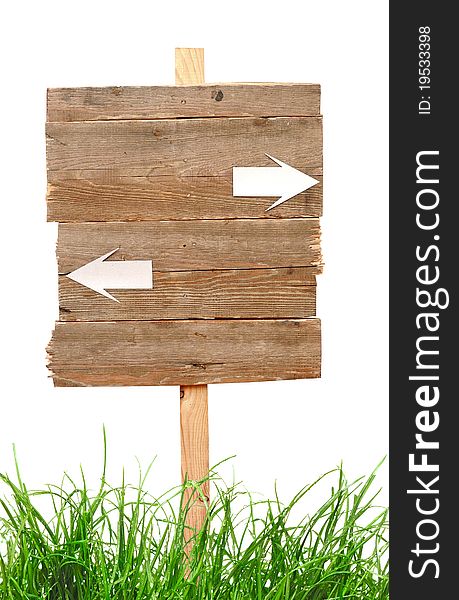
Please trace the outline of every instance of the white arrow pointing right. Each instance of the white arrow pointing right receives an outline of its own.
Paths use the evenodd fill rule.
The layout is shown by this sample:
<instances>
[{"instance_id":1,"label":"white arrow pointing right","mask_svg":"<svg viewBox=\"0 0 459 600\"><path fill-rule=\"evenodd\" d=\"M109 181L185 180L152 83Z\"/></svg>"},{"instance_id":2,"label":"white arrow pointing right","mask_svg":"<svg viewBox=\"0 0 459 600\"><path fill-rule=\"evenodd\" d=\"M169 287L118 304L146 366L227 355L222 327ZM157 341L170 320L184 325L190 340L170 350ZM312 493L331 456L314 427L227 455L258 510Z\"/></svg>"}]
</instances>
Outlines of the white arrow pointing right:
<instances>
[{"instance_id":1,"label":"white arrow pointing right","mask_svg":"<svg viewBox=\"0 0 459 600\"><path fill-rule=\"evenodd\" d=\"M279 165L279 167L233 167L233 197L249 197L280 196L267 210L267 211L272 209L300 193L316 185L319 181L308 175L294 168L274 157L267 154L265 155Z\"/></svg>"}]
</instances>

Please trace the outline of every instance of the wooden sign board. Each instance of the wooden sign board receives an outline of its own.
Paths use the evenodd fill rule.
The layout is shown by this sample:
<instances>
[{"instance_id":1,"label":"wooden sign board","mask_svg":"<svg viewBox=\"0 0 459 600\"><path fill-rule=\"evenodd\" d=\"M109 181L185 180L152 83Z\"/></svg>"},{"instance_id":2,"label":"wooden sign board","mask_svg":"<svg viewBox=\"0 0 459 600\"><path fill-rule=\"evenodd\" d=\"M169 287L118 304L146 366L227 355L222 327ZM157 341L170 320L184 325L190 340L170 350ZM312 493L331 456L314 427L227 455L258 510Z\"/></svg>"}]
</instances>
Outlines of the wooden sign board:
<instances>
[{"instance_id":1,"label":"wooden sign board","mask_svg":"<svg viewBox=\"0 0 459 600\"><path fill-rule=\"evenodd\" d=\"M56 386L87 386L199 384L320 377L320 321L315 317L316 276L321 270L319 217L322 211L322 122L320 114L320 86L292 84L225 84L187 86L48 89L47 122L48 220L58 221L59 317L48 349L50 370ZM282 193L281 173L291 167L316 179L318 183L267 211ZM235 195L236 168L249 168L258 182L248 195ZM148 271L145 286L136 279L137 268ZM74 271L93 265L78 277ZM268 179L275 181L271 192Z\"/></svg>"}]
</instances>

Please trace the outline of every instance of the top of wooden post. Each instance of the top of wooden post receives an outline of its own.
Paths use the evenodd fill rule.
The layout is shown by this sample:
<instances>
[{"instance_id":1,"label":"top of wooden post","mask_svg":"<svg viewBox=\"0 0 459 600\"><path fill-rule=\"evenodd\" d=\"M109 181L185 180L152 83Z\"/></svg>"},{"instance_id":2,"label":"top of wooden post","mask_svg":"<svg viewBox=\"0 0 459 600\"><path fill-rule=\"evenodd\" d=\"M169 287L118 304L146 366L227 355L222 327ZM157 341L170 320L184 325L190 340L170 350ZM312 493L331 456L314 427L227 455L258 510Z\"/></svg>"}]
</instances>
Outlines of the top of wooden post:
<instances>
[{"instance_id":1,"label":"top of wooden post","mask_svg":"<svg viewBox=\"0 0 459 600\"><path fill-rule=\"evenodd\" d=\"M197 85L205 83L204 68L204 48L175 48L175 73L176 85Z\"/></svg>"}]
</instances>

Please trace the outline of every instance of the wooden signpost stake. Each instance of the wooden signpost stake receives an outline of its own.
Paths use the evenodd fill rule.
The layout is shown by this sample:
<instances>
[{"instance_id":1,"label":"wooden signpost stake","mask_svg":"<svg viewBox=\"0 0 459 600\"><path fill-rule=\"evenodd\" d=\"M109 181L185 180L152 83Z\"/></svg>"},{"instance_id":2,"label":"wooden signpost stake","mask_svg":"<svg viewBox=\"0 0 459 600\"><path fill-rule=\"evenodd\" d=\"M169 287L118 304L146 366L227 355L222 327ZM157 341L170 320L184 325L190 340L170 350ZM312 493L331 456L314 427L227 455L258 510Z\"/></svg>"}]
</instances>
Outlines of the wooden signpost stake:
<instances>
[{"instance_id":1,"label":"wooden signpost stake","mask_svg":"<svg viewBox=\"0 0 459 600\"><path fill-rule=\"evenodd\" d=\"M180 421L181 443L181 463L182 483L187 480L200 481L206 479L209 473L209 437L208 414L208 387L206 383L201 385L180 385ZM195 85L204 84L204 48L175 48L175 77L177 85ZM205 480L201 488L201 493L193 495L190 489L186 490L184 496L184 504L189 506L187 517L188 521L184 537L187 541L194 531L201 530L206 514L209 497L209 481Z\"/></svg>"},{"instance_id":2,"label":"wooden signpost stake","mask_svg":"<svg viewBox=\"0 0 459 600\"><path fill-rule=\"evenodd\" d=\"M207 476L209 467L207 384L216 383L258 382L320 377L321 361L320 321L316 316L316 276L322 269L319 217L322 213L322 119L320 112L320 87L315 84L204 84L203 49L176 49L176 86L65 88L48 89L46 133L48 190L47 195L48 220L58 222L59 317L48 347L49 367L55 386L133 386L180 385L182 477L198 482ZM199 530L205 518L209 490L207 483L196 493L191 487L186 499L194 502L188 524Z\"/></svg>"}]
</instances>

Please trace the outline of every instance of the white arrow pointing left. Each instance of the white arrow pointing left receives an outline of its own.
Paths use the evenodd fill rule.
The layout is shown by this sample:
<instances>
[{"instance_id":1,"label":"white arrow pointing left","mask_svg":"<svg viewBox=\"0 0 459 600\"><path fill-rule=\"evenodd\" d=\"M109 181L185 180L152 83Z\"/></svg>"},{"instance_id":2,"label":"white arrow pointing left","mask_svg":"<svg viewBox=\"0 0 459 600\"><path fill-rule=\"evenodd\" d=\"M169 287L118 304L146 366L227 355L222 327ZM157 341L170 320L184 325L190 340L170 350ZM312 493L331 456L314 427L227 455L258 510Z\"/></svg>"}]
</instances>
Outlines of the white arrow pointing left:
<instances>
[{"instance_id":1,"label":"white arrow pointing left","mask_svg":"<svg viewBox=\"0 0 459 600\"><path fill-rule=\"evenodd\" d=\"M106 259L116 252L119 248L115 249L77 269L66 276L71 279L114 301L120 302L105 290L109 289L153 289L153 273L151 260L113 261L104 262Z\"/></svg>"}]
</instances>

